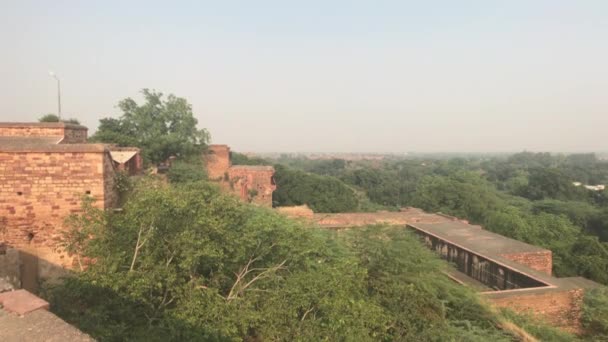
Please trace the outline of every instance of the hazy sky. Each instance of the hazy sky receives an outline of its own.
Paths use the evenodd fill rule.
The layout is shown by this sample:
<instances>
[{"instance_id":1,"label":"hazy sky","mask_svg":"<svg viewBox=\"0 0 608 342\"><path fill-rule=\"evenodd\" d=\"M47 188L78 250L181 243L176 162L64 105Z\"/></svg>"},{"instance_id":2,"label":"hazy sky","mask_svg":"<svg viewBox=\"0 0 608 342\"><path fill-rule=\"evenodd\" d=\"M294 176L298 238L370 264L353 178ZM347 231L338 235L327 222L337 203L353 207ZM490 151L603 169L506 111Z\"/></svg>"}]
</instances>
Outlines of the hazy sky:
<instances>
[{"instance_id":1,"label":"hazy sky","mask_svg":"<svg viewBox=\"0 0 608 342\"><path fill-rule=\"evenodd\" d=\"M608 151L608 0L496 1L330 1L120 1L0 1L0 121L29 121L56 110L56 87L47 70L55 70L61 79L64 116L77 118L93 132L100 117L120 115L116 102L125 97L139 98L139 89L150 88L189 99L201 127L209 128L214 143L225 143L240 151L361 151L365 152L450 151Z\"/></svg>"}]
</instances>

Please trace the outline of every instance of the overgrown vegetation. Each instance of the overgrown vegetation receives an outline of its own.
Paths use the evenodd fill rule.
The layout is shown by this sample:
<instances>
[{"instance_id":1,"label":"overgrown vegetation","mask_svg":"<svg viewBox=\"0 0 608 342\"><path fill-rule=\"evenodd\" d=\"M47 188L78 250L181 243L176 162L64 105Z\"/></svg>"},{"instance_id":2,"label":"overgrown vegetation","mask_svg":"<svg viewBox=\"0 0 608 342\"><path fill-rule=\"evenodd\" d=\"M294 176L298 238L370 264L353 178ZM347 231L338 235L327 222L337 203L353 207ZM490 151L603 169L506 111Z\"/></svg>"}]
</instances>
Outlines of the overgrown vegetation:
<instances>
[{"instance_id":1,"label":"overgrown vegetation","mask_svg":"<svg viewBox=\"0 0 608 342\"><path fill-rule=\"evenodd\" d=\"M289 206L306 204L316 212L327 212L325 213L356 211L358 207L358 199L354 191L336 178L328 176L321 176L304 172L299 170L290 169L281 165L276 165L274 178L277 185L277 189L273 194L273 200L281 206Z\"/></svg>"},{"instance_id":2,"label":"overgrown vegetation","mask_svg":"<svg viewBox=\"0 0 608 342\"><path fill-rule=\"evenodd\" d=\"M37 120L40 122L62 122L79 125L80 124L79 120L75 119L76 118L65 119L61 119L55 114L47 114L45 115L44 115Z\"/></svg>"},{"instance_id":3,"label":"overgrown vegetation","mask_svg":"<svg viewBox=\"0 0 608 342\"><path fill-rule=\"evenodd\" d=\"M586 329L587 336L596 341L608 341L608 288L604 287L589 291L585 294L582 318L583 325Z\"/></svg>"},{"instance_id":4,"label":"overgrown vegetation","mask_svg":"<svg viewBox=\"0 0 608 342\"><path fill-rule=\"evenodd\" d=\"M167 173L167 176L170 182L176 184L181 184L200 181L207 179L206 169L201 157L199 156L195 156L186 160L180 159L173 162Z\"/></svg>"},{"instance_id":5,"label":"overgrown vegetation","mask_svg":"<svg viewBox=\"0 0 608 342\"><path fill-rule=\"evenodd\" d=\"M47 286L45 293L55 313L101 341L145 340L152 341L266 340L301 341L388 341L399 340L432 341L511 341L515 337L501 327L505 318L487 308L471 291L452 282L440 273L448 266L421 245L415 236L403 229L377 226L345 233L334 233L306 227L268 210L245 204L232 197L221 194L215 186L202 182L171 185L144 178L134 189L121 212L103 212L85 203L84 212L70 219L81 234L66 235L65 247L81 254L85 269L59 284Z\"/></svg>"}]
</instances>

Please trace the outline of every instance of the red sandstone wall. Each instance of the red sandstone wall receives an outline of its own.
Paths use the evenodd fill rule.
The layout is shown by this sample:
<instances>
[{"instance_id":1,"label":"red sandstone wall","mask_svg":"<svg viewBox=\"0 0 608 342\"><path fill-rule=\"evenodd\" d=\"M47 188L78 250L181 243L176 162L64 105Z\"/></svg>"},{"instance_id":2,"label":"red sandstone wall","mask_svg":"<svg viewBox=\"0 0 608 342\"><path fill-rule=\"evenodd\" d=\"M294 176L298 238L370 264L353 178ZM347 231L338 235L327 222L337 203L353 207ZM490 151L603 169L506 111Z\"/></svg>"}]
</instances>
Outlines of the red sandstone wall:
<instances>
[{"instance_id":1,"label":"red sandstone wall","mask_svg":"<svg viewBox=\"0 0 608 342\"><path fill-rule=\"evenodd\" d=\"M506 296L497 296L487 295L490 302L499 307L504 307L509 308L517 312L531 312L550 323L571 332L577 333L581 332L581 326L580 321L582 301L584 293L584 289L576 289L572 290L566 290L559 292L555 290L539 291L540 290L528 291L522 291Z\"/></svg>"},{"instance_id":2,"label":"red sandstone wall","mask_svg":"<svg viewBox=\"0 0 608 342\"><path fill-rule=\"evenodd\" d=\"M64 139L60 143L87 143L87 129L81 126L72 127L66 126L63 133Z\"/></svg>"},{"instance_id":3,"label":"red sandstone wall","mask_svg":"<svg viewBox=\"0 0 608 342\"><path fill-rule=\"evenodd\" d=\"M0 136L64 136L64 128L59 126L55 127L25 126L16 126L11 125L6 127L0 125Z\"/></svg>"},{"instance_id":4,"label":"red sandstone wall","mask_svg":"<svg viewBox=\"0 0 608 342\"><path fill-rule=\"evenodd\" d=\"M301 205L299 206L278 207L274 209L278 210L277 211L289 217L294 218L301 218L312 219L314 215L314 212L306 205Z\"/></svg>"},{"instance_id":5,"label":"red sandstone wall","mask_svg":"<svg viewBox=\"0 0 608 342\"><path fill-rule=\"evenodd\" d=\"M0 125L0 136L52 136L63 137L62 143L86 143L87 139L87 128L83 126L60 123L22 123L12 123Z\"/></svg>"},{"instance_id":6,"label":"red sandstone wall","mask_svg":"<svg viewBox=\"0 0 608 342\"><path fill-rule=\"evenodd\" d=\"M71 259L55 251L56 242L60 235L65 217L80 210L81 198L88 192L97 200L96 205L101 208L114 202L113 188L112 165L108 153L103 152L0 152L0 222L4 222L0 228L0 240L41 258L39 273L40 277L49 277L54 266L71 266Z\"/></svg>"},{"instance_id":7,"label":"red sandstone wall","mask_svg":"<svg viewBox=\"0 0 608 342\"><path fill-rule=\"evenodd\" d=\"M547 250L542 252L528 253L502 254L501 256L510 260L527 266L531 268L545 273L552 276L552 252Z\"/></svg>"},{"instance_id":8,"label":"red sandstone wall","mask_svg":"<svg viewBox=\"0 0 608 342\"><path fill-rule=\"evenodd\" d=\"M272 207L272 192L276 189L276 185L272 181L272 177L274 173L273 169L262 170L240 169L229 168L228 171L230 185L233 192L245 201L249 201L250 195L250 190L254 190L258 193L252 198L252 202L264 206Z\"/></svg>"},{"instance_id":9,"label":"red sandstone wall","mask_svg":"<svg viewBox=\"0 0 608 342\"><path fill-rule=\"evenodd\" d=\"M209 180L223 180L225 174L231 166L230 157L230 148L226 145L210 145L207 152L204 156Z\"/></svg>"}]
</instances>

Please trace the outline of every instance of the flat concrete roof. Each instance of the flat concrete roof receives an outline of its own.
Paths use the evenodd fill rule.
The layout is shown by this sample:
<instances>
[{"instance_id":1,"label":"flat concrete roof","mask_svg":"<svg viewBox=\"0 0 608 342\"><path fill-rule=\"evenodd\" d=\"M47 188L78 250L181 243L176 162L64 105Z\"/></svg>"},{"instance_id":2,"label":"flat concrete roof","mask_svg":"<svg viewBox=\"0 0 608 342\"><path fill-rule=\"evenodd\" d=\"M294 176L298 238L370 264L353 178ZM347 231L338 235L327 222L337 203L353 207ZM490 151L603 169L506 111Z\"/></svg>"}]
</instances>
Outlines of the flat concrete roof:
<instances>
[{"instance_id":1,"label":"flat concrete roof","mask_svg":"<svg viewBox=\"0 0 608 342\"><path fill-rule=\"evenodd\" d=\"M18 137L0 137L1 138L11 138L9 139L0 139L0 152L29 152L52 153L86 152L93 153L98 153L109 152L109 150L105 144L43 144L39 142L24 143L28 140L14 139ZM22 144L19 142L25 142Z\"/></svg>"},{"instance_id":2,"label":"flat concrete roof","mask_svg":"<svg viewBox=\"0 0 608 342\"><path fill-rule=\"evenodd\" d=\"M18 290L0 293L0 341L57 341L94 341L91 337L83 333L47 310L49 307L49 303L25 290Z\"/></svg>"},{"instance_id":3,"label":"flat concrete roof","mask_svg":"<svg viewBox=\"0 0 608 342\"><path fill-rule=\"evenodd\" d=\"M480 254L489 256L516 253L550 252L549 250L509 238L486 230L479 226L468 224L458 221L445 221L436 223L411 223L410 226L429 233L438 237L446 241L452 242Z\"/></svg>"},{"instance_id":4,"label":"flat concrete roof","mask_svg":"<svg viewBox=\"0 0 608 342\"><path fill-rule=\"evenodd\" d=\"M65 127L73 129L87 130L89 129L85 126L78 124L69 123L65 122L0 122L0 127L4 127L25 128L31 127L54 128L65 128Z\"/></svg>"},{"instance_id":5,"label":"flat concrete roof","mask_svg":"<svg viewBox=\"0 0 608 342\"><path fill-rule=\"evenodd\" d=\"M23 148L40 146L55 145L59 143L64 137L58 136L0 136L0 148L10 147L17 148Z\"/></svg>"},{"instance_id":6,"label":"flat concrete roof","mask_svg":"<svg viewBox=\"0 0 608 342\"><path fill-rule=\"evenodd\" d=\"M333 228L337 229L342 228L357 227L376 224L403 225L411 223L424 222L441 222L448 219L439 215L427 213L419 209L409 208L402 211L396 212L351 213L314 213L312 219L318 225L325 228Z\"/></svg>"},{"instance_id":7,"label":"flat concrete roof","mask_svg":"<svg viewBox=\"0 0 608 342\"><path fill-rule=\"evenodd\" d=\"M273 166L263 165L234 165L230 167L230 169L237 170L243 170L262 171L274 171L274 167Z\"/></svg>"},{"instance_id":8,"label":"flat concrete roof","mask_svg":"<svg viewBox=\"0 0 608 342\"><path fill-rule=\"evenodd\" d=\"M437 237L445 241L464 248L472 252L509 268L513 270L547 285L547 286L487 292L483 293L492 297L513 296L525 294L543 293L547 291L563 291L577 289L586 289L598 287L598 283L582 277L576 277L558 278L533 269L527 266L500 256L504 254L519 253L549 252L549 250L505 237L501 235L484 230L481 226L472 225L457 221L445 221L436 223L412 223L407 226ZM460 276L469 277L463 274Z\"/></svg>"},{"instance_id":9,"label":"flat concrete roof","mask_svg":"<svg viewBox=\"0 0 608 342\"><path fill-rule=\"evenodd\" d=\"M0 341L56 342L63 342L67 341L84 342L95 341L93 338L67 323L52 313L44 309L40 309L20 316L14 313L10 313L0 308Z\"/></svg>"}]
</instances>

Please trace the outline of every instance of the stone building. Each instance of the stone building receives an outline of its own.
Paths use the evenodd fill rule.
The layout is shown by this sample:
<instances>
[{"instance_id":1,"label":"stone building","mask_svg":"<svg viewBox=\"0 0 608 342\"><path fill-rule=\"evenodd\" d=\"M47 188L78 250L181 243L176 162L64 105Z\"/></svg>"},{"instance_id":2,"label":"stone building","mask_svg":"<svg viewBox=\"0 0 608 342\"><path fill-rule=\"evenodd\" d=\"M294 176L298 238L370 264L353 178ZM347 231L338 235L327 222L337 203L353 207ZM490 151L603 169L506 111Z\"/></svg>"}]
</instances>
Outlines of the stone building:
<instances>
[{"instance_id":1,"label":"stone building","mask_svg":"<svg viewBox=\"0 0 608 342\"><path fill-rule=\"evenodd\" d=\"M95 199L95 205L100 208L110 208L116 203L117 197L114 187L115 173L121 168L130 173L137 173L141 167L141 158L137 149L129 149L130 158L121 155L119 160L112 156L114 147L103 144L87 144L87 127L65 123L0 123L0 243L16 248L19 252L19 271L22 284L16 285L32 290L36 289L39 278L50 278L62 273L64 269L72 267L73 258L59 250L57 244L64 229L64 221L66 217L81 210L81 201L84 196L90 196ZM119 154L124 154L124 150L118 149Z\"/></svg>"},{"instance_id":2,"label":"stone building","mask_svg":"<svg viewBox=\"0 0 608 342\"><path fill-rule=\"evenodd\" d=\"M276 187L273 177L274 173L274 168L270 166L232 165L230 155L230 148L226 145L210 145L204 156L208 177L210 180L219 182L221 186L239 197L244 201L249 202L268 207L272 207L272 194Z\"/></svg>"}]
</instances>

